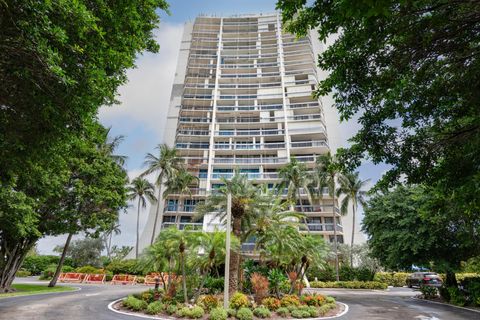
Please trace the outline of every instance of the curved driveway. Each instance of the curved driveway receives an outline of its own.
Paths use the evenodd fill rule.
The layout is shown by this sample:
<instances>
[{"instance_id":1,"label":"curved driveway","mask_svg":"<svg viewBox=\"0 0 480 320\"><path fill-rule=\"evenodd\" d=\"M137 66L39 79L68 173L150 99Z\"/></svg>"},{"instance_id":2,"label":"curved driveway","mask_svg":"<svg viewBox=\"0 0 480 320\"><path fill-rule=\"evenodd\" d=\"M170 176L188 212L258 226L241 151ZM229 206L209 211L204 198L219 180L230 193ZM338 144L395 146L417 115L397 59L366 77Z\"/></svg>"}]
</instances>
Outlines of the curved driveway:
<instances>
[{"instance_id":1,"label":"curved driveway","mask_svg":"<svg viewBox=\"0 0 480 320\"><path fill-rule=\"evenodd\" d=\"M0 299L0 319L31 320L85 320L89 319L102 320L125 320L140 319L118 314L108 310L107 305L112 301L135 292L140 292L146 289L144 285L130 286L96 285L81 285L74 285L82 288L80 291L31 296L16 297ZM416 293L410 289L401 288L388 291L346 290L318 290L318 292L334 296L340 301L349 305L350 309L348 313L339 319L346 320L358 320L397 319L405 320L409 319L420 320L480 319L480 313L473 312L411 299Z\"/></svg>"}]
</instances>

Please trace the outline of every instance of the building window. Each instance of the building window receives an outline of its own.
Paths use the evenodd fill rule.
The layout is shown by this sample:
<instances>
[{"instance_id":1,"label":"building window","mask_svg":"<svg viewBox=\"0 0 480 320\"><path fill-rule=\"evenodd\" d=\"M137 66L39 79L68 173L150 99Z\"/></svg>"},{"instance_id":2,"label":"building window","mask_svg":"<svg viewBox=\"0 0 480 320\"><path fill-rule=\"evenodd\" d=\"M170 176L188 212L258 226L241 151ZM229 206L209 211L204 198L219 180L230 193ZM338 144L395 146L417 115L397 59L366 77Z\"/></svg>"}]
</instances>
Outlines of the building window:
<instances>
[{"instance_id":1,"label":"building window","mask_svg":"<svg viewBox=\"0 0 480 320\"><path fill-rule=\"evenodd\" d=\"M338 243L342 243L343 244L344 242L343 235L337 235L337 241ZM333 243L334 239L334 236L333 235L329 235L329 239L330 243Z\"/></svg>"}]
</instances>

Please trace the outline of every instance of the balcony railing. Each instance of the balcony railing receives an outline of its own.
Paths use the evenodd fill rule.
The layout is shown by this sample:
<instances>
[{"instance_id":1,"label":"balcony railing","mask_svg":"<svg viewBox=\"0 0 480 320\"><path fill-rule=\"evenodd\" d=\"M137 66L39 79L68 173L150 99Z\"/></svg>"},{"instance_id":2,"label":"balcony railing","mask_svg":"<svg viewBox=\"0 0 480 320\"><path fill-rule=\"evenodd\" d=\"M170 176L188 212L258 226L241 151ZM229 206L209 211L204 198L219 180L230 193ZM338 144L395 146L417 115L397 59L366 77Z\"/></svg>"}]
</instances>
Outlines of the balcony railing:
<instances>
[{"instance_id":1,"label":"balcony railing","mask_svg":"<svg viewBox=\"0 0 480 320\"><path fill-rule=\"evenodd\" d=\"M246 175L248 179L257 180L264 180L277 179L279 178L278 173L253 173L249 172L247 173L240 173L240 175ZM211 179L220 179L222 178L229 179L233 177L235 173L231 172L229 173L212 173L211 175Z\"/></svg>"},{"instance_id":2,"label":"balcony railing","mask_svg":"<svg viewBox=\"0 0 480 320\"><path fill-rule=\"evenodd\" d=\"M318 147L328 147L328 145L325 140L320 140L316 141L305 141L291 142L291 147L294 148L299 148Z\"/></svg>"},{"instance_id":3,"label":"balcony railing","mask_svg":"<svg viewBox=\"0 0 480 320\"><path fill-rule=\"evenodd\" d=\"M261 111L276 110L280 110L284 107L281 105L276 104L274 105L267 105L247 106L217 106L217 110L220 111Z\"/></svg>"},{"instance_id":4,"label":"balcony railing","mask_svg":"<svg viewBox=\"0 0 480 320\"><path fill-rule=\"evenodd\" d=\"M333 208L334 208L333 205L307 205L299 206L301 205L296 205L295 207L295 211L308 213L321 212L332 212ZM335 207L335 212L340 213L340 211L338 207ZM303 212L302 210L303 208Z\"/></svg>"},{"instance_id":5,"label":"balcony railing","mask_svg":"<svg viewBox=\"0 0 480 320\"><path fill-rule=\"evenodd\" d=\"M178 142L180 143L176 143L176 148L179 149L209 149L209 143L198 143L194 142L186 143Z\"/></svg>"},{"instance_id":6,"label":"balcony railing","mask_svg":"<svg viewBox=\"0 0 480 320\"><path fill-rule=\"evenodd\" d=\"M333 224L329 223L307 223L306 226L309 231L333 231L334 227ZM343 226L337 224L337 231L342 232L343 232Z\"/></svg>"},{"instance_id":7,"label":"balcony railing","mask_svg":"<svg viewBox=\"0 0 480 320\"><path fill-rule=\"evenodd\" d=\"M285 130L281 129L269 129L247 130L237 130L233 129L231 130L223 130L217 131L216 130L215 135L220 136L259 136L278 135L283 135Z\"/></svg>"},{"instance_id":8,"label":"balcony railing","mask_svg":"<svg viewBox=\"0 0 480 320\"><path fill-rule=\"evenodd\" d=\"M165 229L171 227L176 227L180 230L193 231L201 231L203 227L203 223L194 223L188 222L190 223L181 222L177 223L173 222L165 222L163 223L162 224L162 229Z\"/></svg>"},{"instance_id":9,"label":"balcony railing","mask_svg":"<svg viewBox=\"0 0 480 320\"><path fill-rule=\"evenodd\" d=\"M213 163L218 164L263 164L268 163L266 164L275 163L286 163L288 159L285 157L280 158L278 157L269 157L247 158L236 158L230 157L232 158L213 158Z\"/></svg>"},{"instance_id":10,"label":"balcony railing","mask_svg":"<svg viewBox=\"0 0 480 320\"><path fill-rule=\"evenodd\" d=\"M216 122L221 123L260 123L273 122L284 121L284 117L261 117L263 118L257 117L237 117L235 118L218 118L217 117Z\"/></svg>"},{"instance_id":11,"label":"balcony railing","mask_svg":"<svg viewBox=\"0 0 480 320\"><path fill-rule=\"evenodd\" d=\"M287 118L290 120L296 121L299 121L304 120L302 121L309 120L317 120L322 119L322 115L320 114L306 114L302 115L298 115L290 116Z\"/></svg>"},{"instance_id":12,"label":"balcony railing","mask_svg":"<svg viewBox=\"0 0 480 320\"><path fill-rule=\"evenodd\" d=\"M180 117L179 120L180 122L185 123L207 123L211 122L211 119L204 117Z\"/></svg>"},{"instance_id":13,"label":"balcony railing","mask_svg":"<svg viewBox=\"0 0 480 320\"><path fill-rule=\"evenodd\" d=\"M181 135L198 136L208 136L210 132L207 130L179 130L178 129L177 134Z\"/></svg>"},{"instance_id":14,"label":"balcony railing","mask_svg":"<svg viewBox=\"0 0 480 320\"><path fill-rule=\"evenodd\" d=\"M253 150L274 149L281 149L285 148L285 143L266 143L260 144L262 143L254 144L224 144L216 143L215 145L215 149L220 150Z\"/></svg>"}]
</instances>

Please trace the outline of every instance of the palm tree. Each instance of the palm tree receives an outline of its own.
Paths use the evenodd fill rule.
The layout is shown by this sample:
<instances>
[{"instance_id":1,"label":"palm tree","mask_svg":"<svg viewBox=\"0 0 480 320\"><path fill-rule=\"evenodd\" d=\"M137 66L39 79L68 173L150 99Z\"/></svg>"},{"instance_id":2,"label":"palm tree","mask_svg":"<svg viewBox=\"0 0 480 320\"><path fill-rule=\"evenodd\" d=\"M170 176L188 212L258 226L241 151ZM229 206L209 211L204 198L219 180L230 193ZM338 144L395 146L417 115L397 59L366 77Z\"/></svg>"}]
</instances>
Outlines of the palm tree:
<instances>
[{"instance_id":1,"label":"palm tree","mask_svg":"<svg viewBox=\"0 0 480 320\"><path fill-rule=\"evenodd\" d=\"M193 300L195 301L201 293L208 276L214 269L219 267L225 262L226 248L226 232L215 231L213 232L206 232L192 233L192 248L194 249L194 253L197 252L202 254L191 254L192 261L191 263L194 267L198 268L202 276L202 280L198 289L194 296ZM240 250L240 242L235 236L231 236L231 249L237 252Z\"/></svg>"},{"instance_id":2,"label":"palm tree","mask_svg":"<svg viewBox=\"0 0 480 320\"><path fill-rule=\"evenodd\" d=\"M167 180L175 174L182 166L182 159L177 156L177 149L168 147L166 144L161 144L156 147L159 151L158 157L150 153L147 154L145 158L144 165L148 168L139 176L143 177L152 173L158 173L158 175L155 183L158 188L157 204L153 228L150 244L154 243L158 218L160 211L160 201L162 194L162 188L165 178ZM163 217L160 220L162 223Z\"/></svg>"},{"instance_id":3,"label":"palm tree","mask_svg":"<svg viewBox=\"0 0 480 320\"><path fill-rule=\"evenodd\" d=\"M335 264L336 276L336 280L339 281L339 269L338 252L337 229L337 224L335 200L336 190L336 179L341 175L340 171L341 167L337 159L329 153L319 156L316 161L316 188L322 195L322 190L325 185L328 189L329 193L333 200L333 208L332 212L333 217L334 245Z\"/></svg>"},{"instance_id":4,"label":"palm tree","mask_svg":"<svg viewBox=\"0 0 480 320\"><path fill-rule=\"evenodd\" d=\"M355 229L356 215L356 211L358 204L365 205L365 201L366 191L362 190L365 186L369 180L363 180L363 181L359 179L359 172L354 173L349 173L339 176L338 178L340 186L337 191L337 198L341 195L345 196L341 203L341 210L342 214L347 214L348 210L348 206L351 201L352 205L352 231L350 251L350 264L353 268L353 250Z\"/></svg>"},{"instance_id":5,"label":"palm tree","mask_svg":"<svg viewBox=\"0 0 480 320\"><path fill-rule=\"evenodd\" d=\"M287 199L295 201L298 200L300 204L300 209L303 214L304 212L300 189L304 189L310 201L311 199L311 195L308 188L311 181L310 182L307 166L303 163L298 161L295 157L291 157L290 161L287 165L280 169L279 175L282 180L282 185L281 183L282 190L285 186L287 189Z\"/></svg>"},{"instance_id":6,"label":"palm tree","mask_svg":"<svg viewBox=\"0 0 480 320\"><path fill-rule=\"evenodd\" d=\"M110 157L115 163L121 167L123 167L128 157L127 156L114 154L114 152L120 144L124 139L123 135L116 136L111 139L110 134L111 127L108 128L104 129L102 142L103 141L105 142L99 145L99 150L105 154L110 156Z\"/></svg>"},{"instance_id":7,"label":"palm tree","mask_svg":"<svg viewBox=\"0 0 480 320\"><path fill-rule=\"evenodd\" d=\"M221 180L223 184L220 188L211 194L206 200L204 204L197 205L196 209L197 213L195 218L200 218L209 213L213 213L215 217L219 218L222 223L226 223L227 194L231 194L232 198L231 210L232 220L232 228L233 234L243 242L245 239L245 230L247 230L248 215L250 215L255 204L254 200L258 189L248 180L247 175L240 173L238 168L230 180L223 178ZM230 260L230 267L229 290L230 293L237 292L240 266L240 254L231 249Z\"/></svg>"},{"instance_id":8,"label":"palm tree","mask_svg":"<svg viewBox=\"0 0 480 320\"><path fill-rule=\"evenodd\" d=\"M168 179L165 184L165 190L163 196L165 198L170 194L174 193L179 195L178 202L176 207L177 215L176 213L177 224L180 222L179 215L180 204L182 203L183 195L186 194L191 198L192 196L190 186L195 183L199 180L197 176L192 175L191 173L184 169L180 169L175 172L173 176Z\"/></svg>"},{"instance_id":9,"label":"palm tree","mask_svg":"<svg viewBox=\"0 0 480 320\"><path fill-rule=\"evenodd\" d=\"M114 234L118 236L121 232L120 225L117 218L117 221L112 222L104 233L102 238L107 252L107 257L111 259L112 245L112 238Z\"/></svg>"},{"instance_id":10,"label":"palm tree","mask_svg":"<svg viewBox=\"0 0 480 320\"><path fill-rule=\"evenodd\" d=\"M127 189L128 191L128 197L130 200L134 200L138 198L137 211L136 236L136 248L135 255L138 259L139 235L139 230L140 208L145 208L147 200L152 204L157 201L157 200L154 194L154 186L150 182L143 178L138 177L135 178Z\"/></svg>"}]
</instances>

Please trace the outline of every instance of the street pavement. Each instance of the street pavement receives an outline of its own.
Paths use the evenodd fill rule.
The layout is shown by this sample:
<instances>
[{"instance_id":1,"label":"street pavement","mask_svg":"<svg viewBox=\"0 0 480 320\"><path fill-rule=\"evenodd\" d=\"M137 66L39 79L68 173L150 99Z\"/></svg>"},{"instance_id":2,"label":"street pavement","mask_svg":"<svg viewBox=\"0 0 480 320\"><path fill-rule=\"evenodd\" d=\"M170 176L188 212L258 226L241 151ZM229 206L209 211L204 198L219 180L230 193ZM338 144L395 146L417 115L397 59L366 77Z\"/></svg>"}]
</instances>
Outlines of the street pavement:
<instances>
[{"instance_id":1,"label":"street pavement","mask_svg":"<svg viewBox=\"0 0 480 320\"><path fill-rule=\"evenodd\" d=\"M142 285L133 286L72 284L71 286L80 287L80 291L56 293L41 295L6 298L0 299L0 319L25 320L130 320L139 318L118 314L109 310L107 306L112 301L124 297L129 294L142 291L147 288ZM343 320L374 320L383 319L406 320L410 319L415 320L480 320L480 313L455 308L412 299L419 292L406 288L393 288L386 291L377 290L318 289L314 291L333 296L339 301L345 303L349 306L349 312L343 316L336 319ZM17 282L33 281L21 279Z\"/></svg>"}]
</instances>

